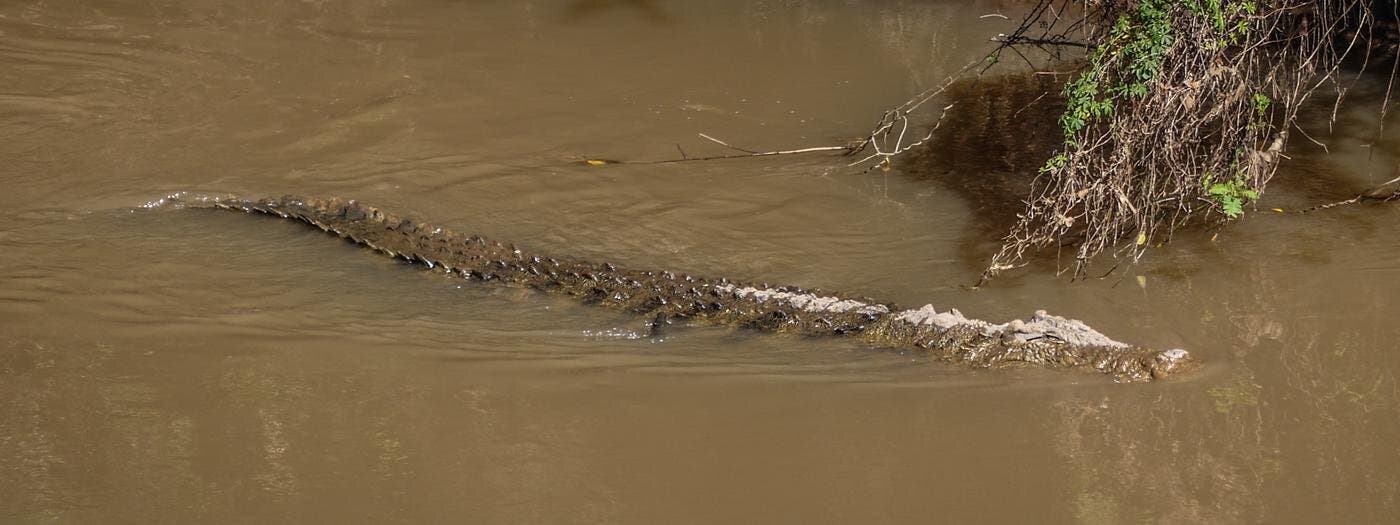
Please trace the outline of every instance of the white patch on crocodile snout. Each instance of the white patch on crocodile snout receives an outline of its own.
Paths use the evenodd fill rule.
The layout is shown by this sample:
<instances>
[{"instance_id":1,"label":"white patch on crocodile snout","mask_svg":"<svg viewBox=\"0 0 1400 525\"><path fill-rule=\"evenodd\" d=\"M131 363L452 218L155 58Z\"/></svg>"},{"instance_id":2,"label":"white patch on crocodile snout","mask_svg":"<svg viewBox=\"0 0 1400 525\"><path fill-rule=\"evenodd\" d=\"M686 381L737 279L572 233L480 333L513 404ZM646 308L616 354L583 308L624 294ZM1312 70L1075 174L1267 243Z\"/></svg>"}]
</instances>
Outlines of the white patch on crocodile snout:
<instances>
[{"instance_id":1,"label":"white patch on crocodile snout","mask_svg":"<svg viewBox=\"0 0 1400 525\"><path fill-rule=\"evenodd\" d=\"M889 308L883 305L873 304L853 300L827 296L820 296L808 293L796 293L750 287L738 287L727 283L713 286L718 291L733 293L741 297L752 297L761 302L774 300L783 302L795 308L810 312L840 313L855 312L870 315L879 315L889 313Z\"/></svg>"},{"instance_id":2,"label":"white patch on crocodile snout","mask_svg":"<svg viewBox=\"0 0 1400 525\"><path fill-rule=\"evenodd\" d=\"M1181 363L1191 359L1189 352L1183 349L1170 349L1158 353L1156 359L1160 365L1164 366L1167 370L1171 370Z\"/></svg>"}]
</instances>

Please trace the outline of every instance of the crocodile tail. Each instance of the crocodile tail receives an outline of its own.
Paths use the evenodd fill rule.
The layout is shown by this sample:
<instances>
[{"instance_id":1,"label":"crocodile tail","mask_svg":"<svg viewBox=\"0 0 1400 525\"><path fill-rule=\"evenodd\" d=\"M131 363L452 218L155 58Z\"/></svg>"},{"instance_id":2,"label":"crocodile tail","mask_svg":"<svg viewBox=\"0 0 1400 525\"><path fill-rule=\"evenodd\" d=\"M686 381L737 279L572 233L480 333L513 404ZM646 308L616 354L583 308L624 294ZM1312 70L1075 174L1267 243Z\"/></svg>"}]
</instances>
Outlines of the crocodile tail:
<instances>
[{"instance_id":1,"label":"crocodile tail","mask_svg":"<svg viewBox=\"0 0 1400 525\"><path fill-rule=\"evenodd\" d=\"M337 198L317 198L286 195L274 198L250 199L233 196L200 197L195 199L186 198L180 202L186 207L219 209L269 215L302 222L392 256L433 266L449 263L459 255L448 248L452 241L466 241L444 228L426 225L352 200Z\"/></svg>"}]
</instances>

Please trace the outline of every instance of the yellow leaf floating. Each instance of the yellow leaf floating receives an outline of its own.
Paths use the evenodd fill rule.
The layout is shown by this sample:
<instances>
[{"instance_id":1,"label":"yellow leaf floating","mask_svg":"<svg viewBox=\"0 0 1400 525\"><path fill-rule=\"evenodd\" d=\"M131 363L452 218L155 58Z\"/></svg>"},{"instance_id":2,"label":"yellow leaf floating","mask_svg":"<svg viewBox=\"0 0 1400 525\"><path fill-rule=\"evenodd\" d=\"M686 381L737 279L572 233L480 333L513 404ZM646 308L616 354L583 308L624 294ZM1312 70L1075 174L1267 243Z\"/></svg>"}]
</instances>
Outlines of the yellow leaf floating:
<instances>
[{"instance_id":1,"label":"yellow leaf floating","mask_svg":"<svg viewBox=\"0 0 1400 525\"><path fill-rule=\"evenodd\" d=\"M1285 210L1281 208L1272 208L1272 211L1279 213L1285 213Z\"/></svg>"},{"instance_id":2,"label":"yellow leaf floating","mask_svg":"<svg viewBox=\"0 0 1400 525\"><path fill-rule=\"evenodd\" d=\"M587 159L584 161L587 165L594 166L600 166L610 164L611 162L606 160L598 159Z\"/></svg>"},{"instance_id":3,"label":"yellow leaf floating","mask_svg":"<svg viewBox=\"0 0 1400 525\"><path fill-rule=\"evenodd\" d=\"M1145 245L1147 241L1147 237L1145 232L1140 232L1137 238L1136 244L1140 246Z\"/></svg>"}]
</instances>

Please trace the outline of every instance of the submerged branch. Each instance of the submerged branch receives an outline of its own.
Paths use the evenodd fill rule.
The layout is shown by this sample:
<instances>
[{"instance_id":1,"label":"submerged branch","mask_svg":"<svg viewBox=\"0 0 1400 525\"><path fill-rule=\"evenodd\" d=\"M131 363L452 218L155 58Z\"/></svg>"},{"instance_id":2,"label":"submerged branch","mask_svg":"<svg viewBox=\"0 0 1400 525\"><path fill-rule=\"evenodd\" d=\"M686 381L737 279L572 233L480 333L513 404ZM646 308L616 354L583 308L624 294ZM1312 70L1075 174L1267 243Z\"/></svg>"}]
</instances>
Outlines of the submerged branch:
<instances>
[{"instance_id":1,"label":"submerged branch","mask_svg":"<svg viewBox=\"0 0 1400 525\"><path fill-rule=\"evenodd\" d=\"M595 166L614 164L666 164L686 162L697 162L730 159L795 155L825 152L841 152L845 155L850 155L861 148L859 144L836 146L820 146L785 150L757 151L736 147L704 133L697 133L700 137L741 153L737 154L702 156L698 157L688 156L679 144L676 146L681 158L645 161L610 160L592 158L581 160L585 164Z\"/></svg>"}]
</instances>

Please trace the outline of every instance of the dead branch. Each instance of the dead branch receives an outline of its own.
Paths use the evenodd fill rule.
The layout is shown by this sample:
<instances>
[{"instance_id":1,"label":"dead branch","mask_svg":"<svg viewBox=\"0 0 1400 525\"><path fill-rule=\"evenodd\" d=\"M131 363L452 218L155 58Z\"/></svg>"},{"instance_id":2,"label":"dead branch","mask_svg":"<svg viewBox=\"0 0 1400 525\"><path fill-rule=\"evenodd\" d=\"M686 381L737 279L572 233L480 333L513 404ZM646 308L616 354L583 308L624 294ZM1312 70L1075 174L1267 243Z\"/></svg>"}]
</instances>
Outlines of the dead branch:
<instances>
[{"instance_id":1,"label":"dead branch","mask_svg":"<svg viewBox=\"0 0 1400 525\"><path fill-rule=\"evenodd\" d=\"M1339 101L1346 91L1337 80L1344 58L1370 46L1360 37L1374 20L1363 0L1316 0L1304 3L1275 0L1213 3L1151 0L1086 2L1076 21L1066 20L1064 2L1041 0L1017 32L998 39L1002 46L1036 47L1068 41L1086 42L1089 54L1065 91L1071 106L1061 123L1066 127L1066 145L1037 175L1025 209L981 277L984 282L1003 271L1020 266L1034 252L1073 241L1075 277L1083 277L1091 259L1104 252L1134 260L1190 221L1237 214L1263 191L1276 170L1291 129L1320 144L1296 126L1299 109L1318 89L1331 84ZM1049 36L1027 37L1032 27ZM1340 39L1343 27L1356 30Z\"/></svg>"}]
</instances>

